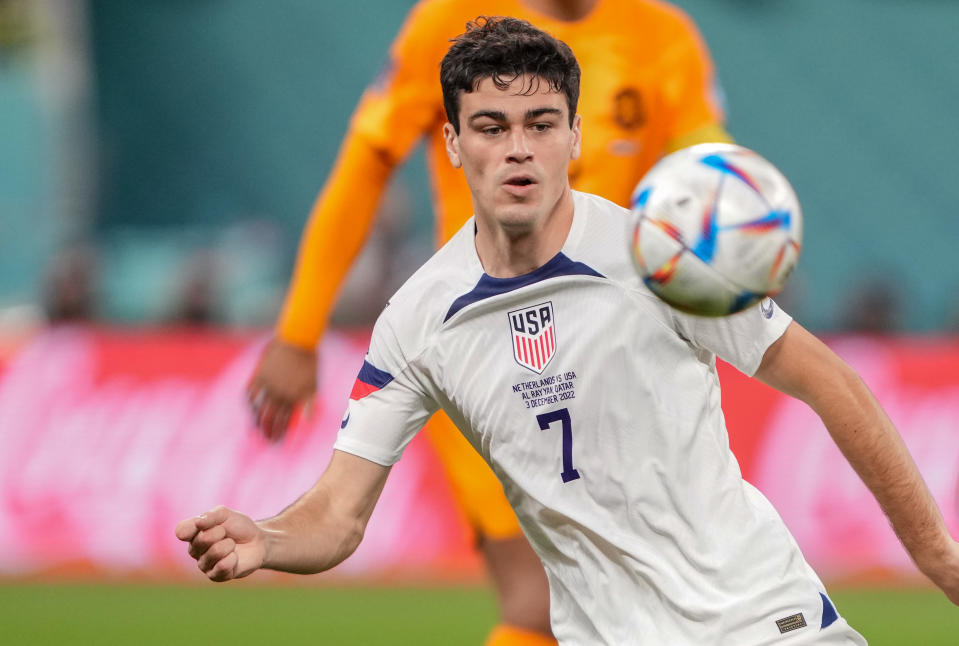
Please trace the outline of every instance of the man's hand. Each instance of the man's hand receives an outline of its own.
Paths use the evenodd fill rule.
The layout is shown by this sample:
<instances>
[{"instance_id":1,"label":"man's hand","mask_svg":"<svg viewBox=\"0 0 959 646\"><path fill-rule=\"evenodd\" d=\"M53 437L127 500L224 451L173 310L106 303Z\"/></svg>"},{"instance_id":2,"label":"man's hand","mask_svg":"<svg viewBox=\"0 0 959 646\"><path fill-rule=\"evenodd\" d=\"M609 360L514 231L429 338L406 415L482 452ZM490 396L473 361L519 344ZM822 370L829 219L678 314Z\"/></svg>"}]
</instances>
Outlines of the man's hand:
<instances>
[{"instance_id":1,"label":"man's hand","mask_svg":"<svg viewBox=\"0 0 959 646\"><path fill-rule=\"evenodd\" d=\"M178 539L189 543L188 554L197 560L198 568L213 581L220 582L245 577L263 565L265 554L265 545L263 532L249 517L220 505L204 514L181 521L176 527L175 532Z\"/></svg>"},{"instance_id":2,"label":"man's hand","mask_svg":"<svg viewBox=\"0 0 959 646\"><path fill-rule=\"evenodd\" d=\"M284 437L293 412L297 406L309 401L316 392L316 353L286 343L275 337L266 345L248 386L247 395L257 426L269 441L278 441Z\"/></svg>"},{"instance_id":3,"label":"man's hand","mask_svg":"<svg viewBox=\"0 0 959 646\"><path fill-rule=\"evenodd\" d=\"M959 543L951 539L947 539L941 550L933 550L932 553L919 555L916 562L920 570L942 590L952 603L959 605Z\"/></svg>"}]
</instances>

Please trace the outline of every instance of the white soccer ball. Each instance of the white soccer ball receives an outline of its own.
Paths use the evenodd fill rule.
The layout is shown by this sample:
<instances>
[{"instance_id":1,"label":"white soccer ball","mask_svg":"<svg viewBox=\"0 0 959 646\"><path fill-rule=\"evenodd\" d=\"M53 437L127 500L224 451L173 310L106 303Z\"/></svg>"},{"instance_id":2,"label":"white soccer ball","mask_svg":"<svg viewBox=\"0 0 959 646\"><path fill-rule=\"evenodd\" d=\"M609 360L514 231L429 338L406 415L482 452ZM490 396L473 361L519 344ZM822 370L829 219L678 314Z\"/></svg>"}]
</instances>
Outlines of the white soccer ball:
<instances>
[{"instance_id":1,"label":"white soccer ball","mask_svg":"<svg viewBox=\"0 0 959 646\"><path fill-rule=\"evenodd\" d=\"M631 198L631 250L637 268L648 288L670 305L685 312L707 316L721 316L740 311L781 290L800 257L802 237L802 216L799 202L788 180L773 164L747 148L730 144L706 143L679 150L663 158L641 180Z\"/></svg>"}]
</instances>

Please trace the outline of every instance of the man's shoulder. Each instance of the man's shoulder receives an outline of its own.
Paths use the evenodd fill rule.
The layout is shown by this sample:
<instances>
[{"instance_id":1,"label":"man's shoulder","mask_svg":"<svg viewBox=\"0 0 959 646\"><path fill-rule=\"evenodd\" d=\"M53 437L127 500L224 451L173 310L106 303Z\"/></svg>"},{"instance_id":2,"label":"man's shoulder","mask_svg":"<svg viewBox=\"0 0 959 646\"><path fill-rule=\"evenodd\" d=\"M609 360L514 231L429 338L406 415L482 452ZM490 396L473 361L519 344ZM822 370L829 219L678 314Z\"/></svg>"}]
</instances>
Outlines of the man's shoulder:
<instances>
[{"instance_id":1,"label":"man's shoulder","mask_svg":"<svg viewBox=\"0 0 959 646\"><path fill-rule=\"evenodd\" d=\"M449 40L462 33L465 29L466 22L483 13L482 6L477 0L420 0L407 14L394 42L390 57L413 64L423 73L432 72L449 47Z\"/></svg>"},{"instance_id":2,"label":"man's shoulder","mask_svg":"<svg viewBox=\"0 0 959 646\"><path fill-rule=\"evenodd\" d=\"M671 3L660 0L622 0L612 3L611 7L593 27L598 30L616 33L630 32L636 39L636 44L631 49L631 55L655 60L664 56L678 44L686 43L693 34L697 33L694 21L683 9Z\"/></svg>"},{"instance_id":3,"label":"man's shoulder","mask_svg":"<svg viewBox=\"0 0 959 646\"><path fill-rule=\"evenodd\" d=\"M577 212L577 217L581 216L585 219L584 228L584 241L594 240L594 244L606 244L615 239L618 246L622 250L626 249L630 217L629 210L605 198L594 194L573 191L574 207Z\"/></svg>"},{"instance_id":4,"label":"man's shoulder","mask_svg":"<svg viewBox=\"0 0 959 646\"><path fill-rule=\"evenodd\" d=\"M612 201L596 194L573 190L574 202L576 208L586 207L592 211L598 211L604 213L625 215L629 210Z\"/></svg>"},{"instance_id":5,"label":"man's shoulder","mask_svg":"<svg viewBox=\"0 0 959 646\"><path fill-rule=\"evenodd\" d=\"M646 20L655 22L655 26L671 28L682 28L692 19L685 11L673 2L665 0L621 0L618 4L620 8Z\"/></svg>"},{"instance_id":6,"label":"man's shoulder","mask_svg":"<svg viewBox=\"0 0 959 646\"><path fill-rule=\"evenodd\" d=\"M643 294L643 296L656 300L641 279L635 268L631 253L632 231L631 224L633 219L629 210L602 197L593 194L573 191L574 205L577 213L576 217L584 220L577 226L581 232L571 252L576 259L586 263L625 289Z\"/></svg>"}]
</instances>

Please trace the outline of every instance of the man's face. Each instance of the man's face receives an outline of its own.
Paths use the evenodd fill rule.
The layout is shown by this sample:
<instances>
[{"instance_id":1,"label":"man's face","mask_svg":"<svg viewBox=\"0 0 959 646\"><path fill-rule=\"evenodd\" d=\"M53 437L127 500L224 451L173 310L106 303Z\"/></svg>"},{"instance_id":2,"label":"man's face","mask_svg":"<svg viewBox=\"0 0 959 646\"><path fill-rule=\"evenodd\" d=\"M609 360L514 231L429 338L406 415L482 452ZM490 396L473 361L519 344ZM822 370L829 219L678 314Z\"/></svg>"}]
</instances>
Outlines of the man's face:
<instances>
[{"instance_id":1,"label":"man's face","mask_svg":"<svg viewBox=\"0 0 959 646\"><path fill-rule=\"evenodd\" d=\"M456 134L450 123L444 127L448 156L455 167L462 167L473 197L474 208L478 219L497 225L510 235L522 235L531 231L548 217L568 188L568 164L578 156L580 147L580 117L576 117L571 128L565 94L551 91L545 81L525 76L517 78L507 89L499 90L489 78L483 80L475 91L461 93L459 114L460 134ZM519 94L529 89L531 80L536 92Z\"/></svg>"}]
</instances>

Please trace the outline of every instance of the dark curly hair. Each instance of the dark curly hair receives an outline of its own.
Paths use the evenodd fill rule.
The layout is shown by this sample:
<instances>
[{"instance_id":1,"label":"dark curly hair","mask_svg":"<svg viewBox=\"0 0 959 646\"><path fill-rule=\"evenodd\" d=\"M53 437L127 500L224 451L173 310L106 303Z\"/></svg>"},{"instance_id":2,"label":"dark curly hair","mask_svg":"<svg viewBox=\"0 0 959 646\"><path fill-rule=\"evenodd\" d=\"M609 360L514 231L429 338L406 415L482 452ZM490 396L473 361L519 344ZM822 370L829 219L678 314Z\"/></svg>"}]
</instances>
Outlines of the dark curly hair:
<instances>
[{"instance_id":1,"label":"dark curly hair","mask_svg":"<svg viewBox=\"0 0 959 646\"><path fill-rule=\"evenodd\" d=\"M516 79L525 74L532 77L528 86L523 89L522 94L532 94L538 91L540 81L547 83L551 91L565 93L571 126L575 117L579 94L580 68L570 48L565 43L534 27L528 22L514 18L481 16L467 23L465 32L451 41L453 43L441 63L440 77L446 114L456 133L461 132L458 117L460 102L460 91L473 92L484 79L490 78L498 89L505 89Z\"/></svg>"}]
</instances>

